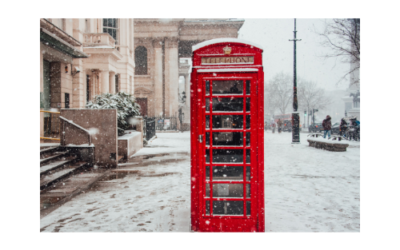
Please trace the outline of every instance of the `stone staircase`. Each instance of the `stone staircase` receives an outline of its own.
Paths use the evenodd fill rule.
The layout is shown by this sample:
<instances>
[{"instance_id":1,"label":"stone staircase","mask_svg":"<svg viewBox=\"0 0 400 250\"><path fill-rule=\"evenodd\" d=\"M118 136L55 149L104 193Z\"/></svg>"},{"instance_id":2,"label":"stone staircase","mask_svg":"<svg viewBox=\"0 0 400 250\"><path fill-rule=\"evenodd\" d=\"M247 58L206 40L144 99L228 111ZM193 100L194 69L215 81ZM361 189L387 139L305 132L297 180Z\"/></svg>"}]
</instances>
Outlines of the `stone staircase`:
<instances>
[{"instance_id":1,"label":"stone staircase","mask_svg":"<svg viewBox=\"0 0 400 250\"><path fill-rule=\"evenodd\" d=\"M67 150L63 150L58 147L49 147L40 150L40 190L43 190L52 185L62 180L67 178L75 172L89 166L87 162L79 160L77 156L71 153Z\"/></svg>"}]
</instances>

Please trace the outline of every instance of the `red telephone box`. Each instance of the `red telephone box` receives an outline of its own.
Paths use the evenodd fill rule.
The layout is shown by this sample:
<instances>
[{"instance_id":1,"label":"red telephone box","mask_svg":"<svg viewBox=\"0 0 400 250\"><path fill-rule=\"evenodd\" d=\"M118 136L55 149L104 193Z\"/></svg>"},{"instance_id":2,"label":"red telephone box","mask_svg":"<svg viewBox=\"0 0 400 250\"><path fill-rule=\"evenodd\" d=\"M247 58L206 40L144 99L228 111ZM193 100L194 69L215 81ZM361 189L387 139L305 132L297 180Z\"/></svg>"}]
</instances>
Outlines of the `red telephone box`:
<instances>
[{"instance_id":1,"label":"red telephone box","mask_svg":"<svg viewBox=\"0 0 400 250\"><path fill-rule=\"evenodd\" d=\"M237 39L227 38L207 41L193 46L193 66L191 76L191 225L192 231L211 232L264 232L264 139L264 87L262 59L262 49L257 45Z\"/></svg>"}]
</instances>

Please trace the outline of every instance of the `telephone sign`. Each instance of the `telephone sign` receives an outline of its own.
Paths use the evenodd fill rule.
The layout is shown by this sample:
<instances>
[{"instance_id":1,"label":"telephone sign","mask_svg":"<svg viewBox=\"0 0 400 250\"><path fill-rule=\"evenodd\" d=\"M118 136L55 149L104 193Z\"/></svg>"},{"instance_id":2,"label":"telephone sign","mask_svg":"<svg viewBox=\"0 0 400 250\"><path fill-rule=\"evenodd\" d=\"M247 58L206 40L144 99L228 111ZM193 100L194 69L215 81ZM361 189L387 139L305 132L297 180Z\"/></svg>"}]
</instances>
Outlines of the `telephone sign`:
<instances>
[{"instance_id":1,"label":"telephone sign","mask_svg":"<svg viewBox=\"0 0 400 250\"><path fill-rule=\"evenodd\" d=\"M227 38L207 41L193 46L193 66L191 76L191 225L192 231L209 232L264 232L264 111L264 87L262 59L262 50L260 46L237 39Z\"/></svg>"}]
</instances>

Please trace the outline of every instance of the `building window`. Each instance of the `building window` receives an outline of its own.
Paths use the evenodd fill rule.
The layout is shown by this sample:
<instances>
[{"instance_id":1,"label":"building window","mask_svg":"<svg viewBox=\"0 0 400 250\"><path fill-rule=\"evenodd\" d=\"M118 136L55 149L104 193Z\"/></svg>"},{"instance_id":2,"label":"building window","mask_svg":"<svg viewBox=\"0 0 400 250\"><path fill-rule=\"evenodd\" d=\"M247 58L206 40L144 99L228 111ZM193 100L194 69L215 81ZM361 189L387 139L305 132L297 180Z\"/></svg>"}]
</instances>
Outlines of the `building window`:
<instances>
[{"instance_id":1,"label":"building window","mask_svg":"<svg viewBox=\"0 0 400 250\"><path fill-rule=\"evenodd\" d=\"M147 75L147 50L146 48L142 46L138 46L135 50L135 74L138 75Z\"/></svg>"},{"instance_id":2,"label":"building window","mask_svg":"<svg viewBox=\"0 0 400 250\"><path fill-rule=\"evenodd\" d=\"M118 19L103 19L103 33L107 33L110 34L111 37L113 37L117 45L118 43L118 38L117 40L118 34Z\"/></svg>"},{"instance_id":3,"label":"building window","mask_svg":"<svg viewBox=\"0 0 400 250\"><path fill-rule=\"evenodd\" d=\"M354 102L353 100L353 108L360 108L360 104L359 100L355 100Z\"/></svg>"}]
</instances>

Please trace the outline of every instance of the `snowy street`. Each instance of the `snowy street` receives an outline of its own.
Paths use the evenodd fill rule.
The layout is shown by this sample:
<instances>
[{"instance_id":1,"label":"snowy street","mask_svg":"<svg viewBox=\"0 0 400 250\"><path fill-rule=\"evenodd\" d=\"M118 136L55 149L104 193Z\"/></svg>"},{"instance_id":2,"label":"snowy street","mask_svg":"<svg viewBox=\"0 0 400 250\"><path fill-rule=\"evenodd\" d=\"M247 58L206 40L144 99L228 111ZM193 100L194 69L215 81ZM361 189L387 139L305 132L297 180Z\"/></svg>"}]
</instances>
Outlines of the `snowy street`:
<instances>
[{"instance_id":1,"label":"snowy street","mask_svg":"<svg viewBox=\"0 0 400 250\"><path fill-rule=\"evenodd\" d=\"M113 171L114 175L97 183L92 190L77 196L39 221L42 232L87 232L91 231L104 232L190 232L190 132L184 133L158 133L157 138L151 141L148 146L140 150L130 161ZM308 146L306 133L300 133L301 144L291 145L291 133L273 134L269 129L265 134L265 232L360 232L360 142L350 142L346 152L330 152Z\"/></svg>"}]
</instances>

